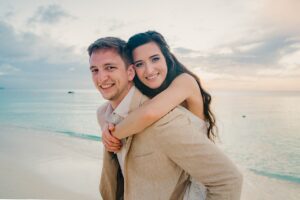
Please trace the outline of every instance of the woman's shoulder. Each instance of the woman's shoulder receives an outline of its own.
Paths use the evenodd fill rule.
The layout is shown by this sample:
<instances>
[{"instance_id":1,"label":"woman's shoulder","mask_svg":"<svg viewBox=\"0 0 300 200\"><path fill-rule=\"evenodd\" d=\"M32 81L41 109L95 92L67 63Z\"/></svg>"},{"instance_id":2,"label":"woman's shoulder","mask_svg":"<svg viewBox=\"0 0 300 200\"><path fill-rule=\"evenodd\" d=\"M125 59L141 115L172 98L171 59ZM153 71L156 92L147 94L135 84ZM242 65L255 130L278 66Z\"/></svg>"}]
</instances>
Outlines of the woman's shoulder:
<instances>
[{"instance_id":1,"label":"woman's shoulder","mask_svg":"<svg viewBox=\"0 0 300 200\"><path fill-rule=\"evenodd\" d=\"M197 81L193 76L187 73L183 73L181 74L175 78L173 82L174 82L175 85L185 86L188 87L189 90L193 90L197 89L198 91L199 87Z\"/></svg>"},{"instance_id":2,"label":"woman's shoulder","mask_svg":"<svg viewBox=\"0 0 300 200\"><path fill-rule=\"evenodd\" d=\"M187 73L183 73L179 75L174 79L177 80L175 79L182 81L196 82L196 79L191 75Z\"/></svg>"}]
</instances>

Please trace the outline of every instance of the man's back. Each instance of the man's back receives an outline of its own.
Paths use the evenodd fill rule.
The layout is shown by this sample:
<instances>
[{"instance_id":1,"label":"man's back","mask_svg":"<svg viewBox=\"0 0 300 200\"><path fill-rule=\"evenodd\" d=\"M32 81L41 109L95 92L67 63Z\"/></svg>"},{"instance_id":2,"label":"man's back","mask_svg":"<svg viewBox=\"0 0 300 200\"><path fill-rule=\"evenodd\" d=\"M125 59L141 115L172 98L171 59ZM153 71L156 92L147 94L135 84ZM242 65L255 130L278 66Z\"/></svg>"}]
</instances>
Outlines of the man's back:
<instances>
[{"instance_id":1,"label":"man's back","mask_svg":"<svg viewBox=\"0 0 300 200\"><path fill-rule=\"evenodd\" d=\"M170 147L175 155L177 151L185 151L184 149L180 149L180 146L176 146L172 147L172 142L168 143L168 141L160 141L165 137L171 137L166 139L170 141L176 136L176 132L173 128L164 133L165 126L173 126L173 123L179 126L184 125L182 120L177 117L179 113L184 113L183 108L176 108L163 118L150 127L146 129L141 133L135 135L132 139L126 162L125 187L125 199L170 199L181 199L189 182L189 175L176 163L170 158L168 153L165 152L165 148L161 145L166 145ZM198 135L202 132L206 132L205 124L201 124L197 123ZM169 134L169 136L163 136L159 134Z\"/></svg>"}]
</instances>

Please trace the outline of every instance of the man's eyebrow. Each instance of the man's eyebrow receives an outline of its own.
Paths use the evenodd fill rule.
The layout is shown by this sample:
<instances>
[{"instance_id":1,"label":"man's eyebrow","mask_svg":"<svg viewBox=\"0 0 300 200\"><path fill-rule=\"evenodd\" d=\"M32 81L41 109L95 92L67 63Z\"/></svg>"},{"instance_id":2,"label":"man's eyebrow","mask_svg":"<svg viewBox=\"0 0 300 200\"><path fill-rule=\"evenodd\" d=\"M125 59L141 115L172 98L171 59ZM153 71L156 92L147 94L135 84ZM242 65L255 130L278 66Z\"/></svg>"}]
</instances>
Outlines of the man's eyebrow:
<instances>
[{"instance_id":1,"label":"man's eyebrow","mask_svg":"<svg viewBox=\"0 0 300 200\"><path fill-rule=\"evenodd\" d=\"M115 63L111 62L107 63L105 63L104 66L106 66L115 65Z\"/></svg>"}]
</instances>

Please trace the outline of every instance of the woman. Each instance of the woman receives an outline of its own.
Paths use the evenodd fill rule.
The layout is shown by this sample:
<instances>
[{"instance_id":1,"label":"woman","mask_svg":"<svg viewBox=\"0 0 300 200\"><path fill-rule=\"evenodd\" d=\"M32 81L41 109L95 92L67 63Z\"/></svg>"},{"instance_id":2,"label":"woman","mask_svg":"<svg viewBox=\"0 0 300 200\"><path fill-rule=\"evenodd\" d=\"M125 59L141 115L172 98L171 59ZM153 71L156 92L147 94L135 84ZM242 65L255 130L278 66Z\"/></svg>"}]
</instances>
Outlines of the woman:
<instances>
[{"instance_id":1,"label":"woman","mask_svg":"<svg viewBox=\"0 0 300 200\"><path fill-rule=\"evenodd\" d=\"M214 131L215 127L215 119L210 109L211 96L202 88L199 78L178 61L174 55L170 52L169 47L162 35L154 31L148 31L148 32L137 34L131 37L127 44L127 49L130 60L134 66L136 73L134 80L136 86L142 93L151 98L150 100L138 109L129 114L124 120L117 125L109 124L109 130L103 131L103 141L108 151L118 152L122 146L120 140L118 140L138 133L162 117L178 105L180 104L186 108L198 117L200 121L207 124L207 137L213 141L217 137ZM185 196L186 199L194 199L190 195L202 196L203 200L205 195L202 186L192 180L192 183L188 189Z\"/></svg>"},{"instance_id":2,"label":"woman","mask_svg":"<svg viewBox=\"0 0 300 200\"><path fill-rule=\"evenodd\" d=\"M140 132L147 127L162 117L178 105L180 104L197 116L202 121L207 122L207 137L213 141L216 137L215 129L216 129L214 116L210 109L211 97L202 87L199 78L178 61L174 55L170 52L169 47L162 35L154 31L148 31L148 32L136 34L130 38L127 44L127 49L130 60L133 64L136 72L136 75L134 79L135 85L142 93L151 98L148 102L128 115L124 120L117 125L110 124L109 128L114 137L110 137L110 134L103 134L103 141L106 145L108 150L116 152L121 148L121 142L116 139L121 139Z\"/></svg>"}]
</instances>

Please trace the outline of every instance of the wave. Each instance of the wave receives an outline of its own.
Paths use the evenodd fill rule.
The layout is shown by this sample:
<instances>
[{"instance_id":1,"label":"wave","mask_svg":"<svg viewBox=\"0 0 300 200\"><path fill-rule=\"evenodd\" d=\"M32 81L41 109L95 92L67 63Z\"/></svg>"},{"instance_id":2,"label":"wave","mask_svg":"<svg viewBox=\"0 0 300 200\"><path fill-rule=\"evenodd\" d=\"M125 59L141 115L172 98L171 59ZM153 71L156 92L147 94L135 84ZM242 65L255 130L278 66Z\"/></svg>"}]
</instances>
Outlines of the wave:
<instances>
[{"instance_id":1,"label":"wave","mask_svg":"<svg viewBox=\"0 0 300 200\"><path fill-rule=\"evenodd\" d=\"M253 169L248 169L251 171L255 173L256 174L269 177L272 178L283 180L296 183L300 183L300 177L297 177L295 176L282 174L269 172Z\"/></svg>"},{"instance_id":2,"label":"wave","mask_svg":"<svg viewBox=\"0 0 300 200\"><path fill-rule=\"evenodd\" d=\"M55 132L64 134L72 137L76 137L78 138L91 140L96 141L101 141L102 139L101 137L93 135L82 133L81 133L70 131L56 130Z\"/></svg>"},{"instance_id":3,"label":"wave","mask_svg":"<svg viewBox=\"0 0 300 200\"><path fill-rule=\"evenodd\" d=\"M71 137L75 137L78 138L91 140L96 141L102 141L102 138L99 136L90 134L82 133L66 130L56 130L52 128L48 127L32 127L16 125L8 125L10 126L18 128L33 130L41 131L44 132L44 131L49 132L63 134Z\"/></svg>"}]
</instances>

